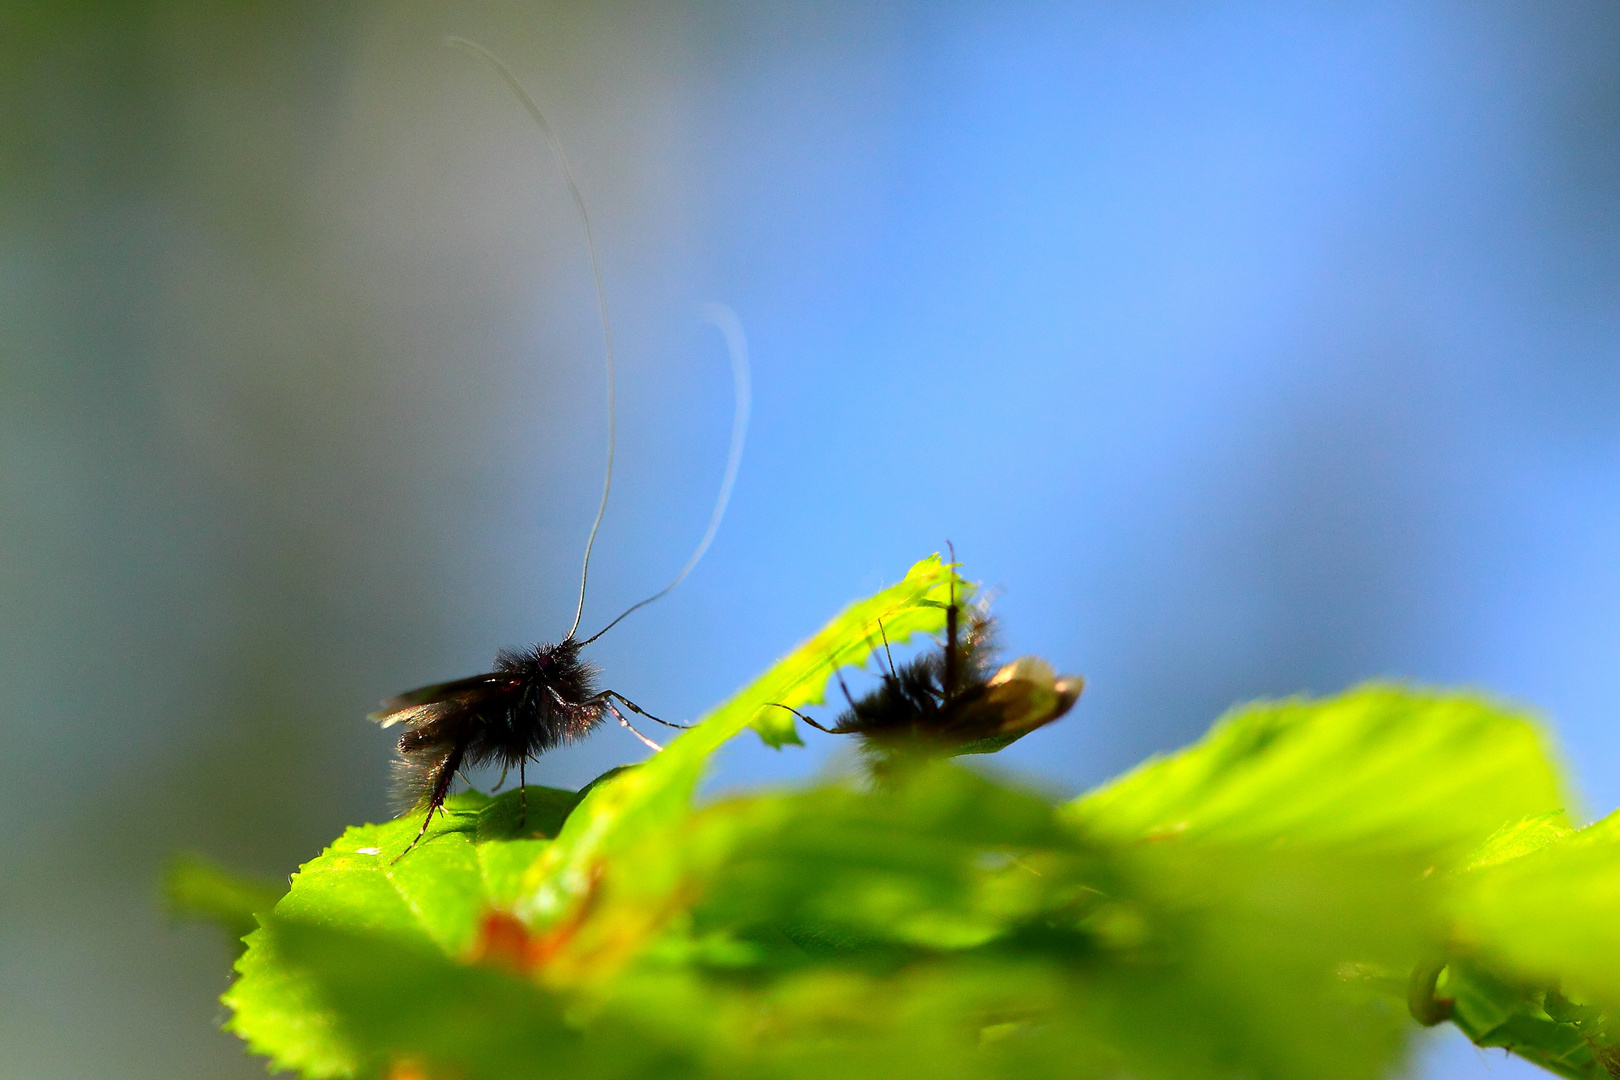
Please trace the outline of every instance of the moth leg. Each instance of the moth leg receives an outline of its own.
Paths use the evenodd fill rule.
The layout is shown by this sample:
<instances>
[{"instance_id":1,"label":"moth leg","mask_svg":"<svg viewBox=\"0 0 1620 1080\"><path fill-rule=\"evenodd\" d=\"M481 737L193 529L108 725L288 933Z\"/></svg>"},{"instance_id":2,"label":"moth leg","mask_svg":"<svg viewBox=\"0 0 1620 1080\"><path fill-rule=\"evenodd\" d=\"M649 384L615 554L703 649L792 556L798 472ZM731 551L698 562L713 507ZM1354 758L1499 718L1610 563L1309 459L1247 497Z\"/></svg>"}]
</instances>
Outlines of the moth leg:
<instances>
[{"instance_id":1,"label":"moth leg","mask_svg":"<svg viewBox=\"0 0 1620 1080\"><path fill-rule=\"evenodd\" d=\"M639 715L650 719L667 727L685 730L691 729L694 725L686 725L663 720L649 713L622 695L614 691L606 690L597 695L598 699L604 700L611 698L619 702Z\"/></svg>"},{"instance_id":2,"label":"moth leg","mask_svg":"<svg viewBox=\"0 0 1620 1080\"><path fill-rule=\"evenodd\" d=\"M770 702L767 706L782 708L791 713L799 719L816 729L831 734L838 734L842 733L830 728L826 727L798 710L780 703Z\"/></svg>"},{"instance_id":3,"label":"moth leg","mask_svg":"<svg viewBox=\"0 0 1620 1080\"><path fill-rule=\"evenodd\" d=\"M491 792L498 791L504 784L507 777L509 765L503 764L502 773L494 786L492 787Z\"/></svg>"},{"instance_id":4,"label":"moth leg","mask_svg":"<svg viewBox=\"0 0 1620 1080\"><path fill-rule=\"evenodd\" d=\"M520 776L520 829L525 828L527 819L526 790L526 766L527 754L519 760Z\"/></svg>"},{"instance_id":5,"label":"moth leg","mask_svg":"<svg viewBox=\"0 0 1620 1080\"><path fill-rule=\"evenodd\" d=\"M656 752L660 752L664 748L646 736L633 726L606 695L598 695L601 704L607 708L615 716L619 723L633 734L644 744Z\"/></svg>"},{"instance_id":6,"label":"moth leg","mask_svg":"<svg viewBox=\"0 0 1620 1080\"><path fill-rule=\"evenodd\" d=\"M466 742L457 742L441 764L430 791L427 811L422 825L416 836L404 850L391 861L390 865L396 864L422 840L436 811L443 813L443 807L451 781L458 771L466 749Z\"/></svg>"},{"instance_id":7,"label":"moth leg","mask_svg":"<svg viewBox=\"0 0 1620 1080\"><path fill-rule=\"evenodd\" d=\"M417 845L425 834L435 810L440 810L441 806L430 806L425 816L421 828L416 836L404 850L390 862L390 866L396 864Z\"/></svg>"},{"instance_id":8,"label":"moth leg","mask_svg":"<svg viewBox=\"0 0 1620 1080\"><path fill-rule=\"evenodd\" d=\"M843 694L852 710L856 710L856 704L846 683L842 675L841 668L835 668L834 672Z\"/></svg>"},{"instance_id":9,"label":"moth leg","mask_svg":"<svg viewBox=\"0 0 1620 1080\"><path fill-rule=\"evenodd\" d=\"M896 671L885 629L880 618L877 623L887 660L889 674L892 678Z\"/></svg>"}]
</instances>

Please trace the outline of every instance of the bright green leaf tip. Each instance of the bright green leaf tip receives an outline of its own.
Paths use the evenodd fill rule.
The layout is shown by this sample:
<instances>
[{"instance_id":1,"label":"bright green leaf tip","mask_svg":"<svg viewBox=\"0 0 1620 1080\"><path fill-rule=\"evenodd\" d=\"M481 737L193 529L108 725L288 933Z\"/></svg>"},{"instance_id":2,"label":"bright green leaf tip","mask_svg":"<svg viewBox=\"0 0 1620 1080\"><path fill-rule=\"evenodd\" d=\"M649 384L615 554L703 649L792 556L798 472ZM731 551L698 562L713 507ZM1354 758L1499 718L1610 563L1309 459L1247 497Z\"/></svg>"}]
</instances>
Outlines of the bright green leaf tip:
<instances>
[{"instance_id":1,"label":"bright green leaf tip","mask_svg":"<svg viewBox=\"0 0 1620 1080\"><path fill-rule=\"evenodd\" d=\"M947 566L937 553L915 564L899 584L849 606L815 635L777 662L769 671L706 717L704 726L713 725L703 743L730 738L738 729L737 720L744 717L769 746L800 742L792 713L779 706L795 708L824 702L827 683L838 668L863 666L876 650L883 635L893 644L905 643L916 633L936 633L944 628L946 611L952 592L953 566ZM953 592L959 605L969 603L977 587L956 575Z\"/></svg>"}]
</instances>

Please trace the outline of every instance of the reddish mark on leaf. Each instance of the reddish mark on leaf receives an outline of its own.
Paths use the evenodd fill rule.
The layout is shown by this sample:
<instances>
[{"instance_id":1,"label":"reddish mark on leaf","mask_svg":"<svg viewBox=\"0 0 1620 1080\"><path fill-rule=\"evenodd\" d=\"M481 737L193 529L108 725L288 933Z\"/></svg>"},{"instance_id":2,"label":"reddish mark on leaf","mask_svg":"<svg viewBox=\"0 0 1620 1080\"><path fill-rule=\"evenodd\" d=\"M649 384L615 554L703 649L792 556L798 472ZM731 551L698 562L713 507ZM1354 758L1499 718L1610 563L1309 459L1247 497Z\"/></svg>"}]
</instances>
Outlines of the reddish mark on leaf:
<instances>
[{"instance_id":1,"label":"reddish mark on leaf","mask_svg":"<svg viewBox=\"0 0 1620 1080\"><path fill-rule=\"evenodd\" d=\"M387 1074L387 1080L428 1080L428 1075L419 1062L410 1058L398 1058L391 1062Z\"/></svg>"},{"instance_id":2,"label":"reddish mark on leaf","mask_svg":"<svg viewBox=\"0 0 1620 1080\"><path fill-rule=\"evenodd\" d=\"M566 919L545 931L536 933L513 913L502 909L492 908L485 911L480 920L478 932L468 957L469 961L499 968L521 975L527 975L544 966L566 947L589 916L598 896L599 869L591 875L590 887L582 901Z\"/></svg>"}]
</instances>

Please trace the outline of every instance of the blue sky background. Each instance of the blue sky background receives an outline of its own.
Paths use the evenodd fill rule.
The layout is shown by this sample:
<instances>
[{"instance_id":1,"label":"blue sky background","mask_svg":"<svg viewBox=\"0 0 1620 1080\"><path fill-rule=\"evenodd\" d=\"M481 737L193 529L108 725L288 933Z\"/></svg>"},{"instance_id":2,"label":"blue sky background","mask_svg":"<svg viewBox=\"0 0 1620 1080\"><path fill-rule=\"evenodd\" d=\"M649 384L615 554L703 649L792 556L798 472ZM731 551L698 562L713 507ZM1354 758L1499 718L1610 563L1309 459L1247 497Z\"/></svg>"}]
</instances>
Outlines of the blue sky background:
<instances>
[{"instance_id":1,"label":"blue sky background","mask_svg":"<svg viewBox=\"0 0 1620 1080\"><path fill-rule=\"evenodd\" d=\"M587 629L666 582L702 531L724 462L731 405L723 351L695 313L710 298L736 309L753 344L755 420L728 521L690 581L593 647L610 685L664 716L695 717L854 599L953 540L969 574L996 589L1007 651L1040 653L1091 683L1071 717L1007 750L1000 765L1071 792L1193 738L1233 702L1391 678L1489 689L1547 717L1592 816L1620 805L1620 363L1620 15L1599 4L1227 4L278 5L214 11L157 4L7 13L0 150L0 734L18 772L0 858L0 1047L20 1077L258 1075L213 1023L225 954L202 929L165 929L150 897L165 853L192 846L264 874L285 874L347 822L385 814L389 739L360 719L384 693L485 668L495 647L562 635L598 487L604 423L594 309L578 224L538 136L490 73L438 41L459 32L497 49L553 113L594 213L621 348L620 471L593 572ZM714 786L754 784L829 768L830 739L800 750L730 749ZM575 786L641 749L612 730L549 758L529 778ZM1530 1072L1447 1040L1421 1066L1434 1078Z\"/></svg>"}]
</instances>

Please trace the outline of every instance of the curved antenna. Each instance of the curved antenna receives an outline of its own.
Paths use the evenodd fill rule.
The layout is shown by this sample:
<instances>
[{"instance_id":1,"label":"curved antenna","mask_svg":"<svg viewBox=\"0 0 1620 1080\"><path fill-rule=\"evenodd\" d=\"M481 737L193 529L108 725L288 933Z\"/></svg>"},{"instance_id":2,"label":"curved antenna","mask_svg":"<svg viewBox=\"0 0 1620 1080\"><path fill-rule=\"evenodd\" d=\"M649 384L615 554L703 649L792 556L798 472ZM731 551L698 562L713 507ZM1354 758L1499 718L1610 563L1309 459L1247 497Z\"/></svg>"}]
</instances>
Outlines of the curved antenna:
<instances>
[{"instance_id":1,"label":"curved antenna","mask_svg":"<svg viewBox=\"0 0 1620 1080\"><path fill-rule=\"evenodd\" d=\"M701 315L717 327L725 340L732 368L735 400L731 444L726 470L707 530L685 565L674 579L661 590L633 605L581 644L590 644L633 612L665 596L684 580L704 555L715 537L724 515L740 466L751 407L751 381L746 338L740 321L732 308L717 302L710 302L702 306Z\"/></svg>"},{"instance_id":2,"label":"curved antenna","mask_svg":"<svg viewBox=\"0 0 1620 1080\"><path fill-rule=\"evenodd\" d=\"M583 611L591 552L607 506L612 482L616 433L614 355L611 326L596 241L587 209L560 140L542 111L508 67L485 46L458 36L449 36L443 42L448 46L461 48L480 57L491 65L539 126L569 189L583 226L598 300L605 349L608 416L608 445L606 471L600 504L588 538L583 561L579 596L572 624L564 640L571 640L577 630Z\"/></svg>"}]
</instances>

